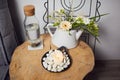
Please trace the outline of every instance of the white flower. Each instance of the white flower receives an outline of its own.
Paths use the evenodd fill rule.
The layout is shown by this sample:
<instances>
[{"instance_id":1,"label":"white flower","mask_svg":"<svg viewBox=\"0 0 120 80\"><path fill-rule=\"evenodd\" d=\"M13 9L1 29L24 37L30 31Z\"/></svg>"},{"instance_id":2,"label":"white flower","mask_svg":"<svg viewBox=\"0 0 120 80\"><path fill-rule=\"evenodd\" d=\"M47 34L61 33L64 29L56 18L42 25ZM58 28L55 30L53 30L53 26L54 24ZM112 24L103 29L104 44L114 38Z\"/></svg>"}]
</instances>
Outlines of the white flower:
<instances>
[{"instance_id":1,"label":"white flower","mask_svg":"<svg viewBox=\"0 0 120 80\"><path fill-rule=\"evenodd\" d=\"M82 20L84 24L89 24L90 23L90 19L86 17L82 16L80 16L76 18L77 22L77 23L81 23L80 18Z\"/></svg>"},{"instance_id":2,"label":"white flower","mask_svg":"<svg viewBox=\"0 0 120 80\"><path fill-rule=\"evenodd\" d=\"M68 30L72 28L72 26L70 22L68 21L62 21L60 24L60 28L64 30Z\"/></svg>"},{"instance_id":3,"label":"white flower","mask_svg":"<svg viewBox=\"0 0 120 80\"><path fill-rule=\"evenodd\" d=\"M90 19L85 17L83 17L83 21L85 24L89 24L90 23Z\"/></svg>"}]
</instances>

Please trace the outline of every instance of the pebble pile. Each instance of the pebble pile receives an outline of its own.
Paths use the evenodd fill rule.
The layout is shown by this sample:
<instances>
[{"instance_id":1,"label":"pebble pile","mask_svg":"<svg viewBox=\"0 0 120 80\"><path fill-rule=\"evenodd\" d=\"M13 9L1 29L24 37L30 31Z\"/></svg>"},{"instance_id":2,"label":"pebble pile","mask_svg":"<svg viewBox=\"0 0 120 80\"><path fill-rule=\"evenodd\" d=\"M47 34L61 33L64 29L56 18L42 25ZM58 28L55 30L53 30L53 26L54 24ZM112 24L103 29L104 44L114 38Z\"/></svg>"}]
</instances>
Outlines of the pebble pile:
<instances>
[{"instance_id":1,"label":"pebble pile","mask_svg":"<svg viewBox=\"0 0 120 80\"><path fill-rule=\"evenodd\" d=\"M66 52L62 52L59 50L50 50L50 51L46 53L44 57L42 59L42 63L43 67L49 71L54 72L60 72L64 70L69 67L70 63L70 58Z\"/></svg>"}]
</instances>

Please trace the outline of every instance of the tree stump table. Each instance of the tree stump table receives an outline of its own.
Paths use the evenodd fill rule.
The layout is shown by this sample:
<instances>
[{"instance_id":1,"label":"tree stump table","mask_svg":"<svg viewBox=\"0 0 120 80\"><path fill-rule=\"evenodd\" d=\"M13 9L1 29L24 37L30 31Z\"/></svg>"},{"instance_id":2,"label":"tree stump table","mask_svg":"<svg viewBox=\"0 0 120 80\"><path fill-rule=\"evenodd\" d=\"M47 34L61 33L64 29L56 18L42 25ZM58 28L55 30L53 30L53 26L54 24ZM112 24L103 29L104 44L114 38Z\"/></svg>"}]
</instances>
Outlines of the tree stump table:
<instances>
[{"instance_id":1,"label":"tree stump table","mask_svg":"<svg viewBox=\"0 0 120 80\"><path fill-rule=\"evenodd\" d=\"M27 48L29 43L27 41L25 42L21 45L16 48L13 54L10 65L9 72L10 76L10 80L83 80L86 75L93 69L94 65L94 57L93 53L91 49L85 42L81 41L79 43L77 47L72 49L70 49L68 50L70 57L71 55L72 61L72 65L65 71L58 73L53 73L48 71L44 69L41 63L41 59L44 54L51 49L55 49L58 48L54 46L51 42L50 36L47 34L45 34L41 36L43 40L43 42L44 48L40 50L28 50Z\"/></svg>"}]
</instances>

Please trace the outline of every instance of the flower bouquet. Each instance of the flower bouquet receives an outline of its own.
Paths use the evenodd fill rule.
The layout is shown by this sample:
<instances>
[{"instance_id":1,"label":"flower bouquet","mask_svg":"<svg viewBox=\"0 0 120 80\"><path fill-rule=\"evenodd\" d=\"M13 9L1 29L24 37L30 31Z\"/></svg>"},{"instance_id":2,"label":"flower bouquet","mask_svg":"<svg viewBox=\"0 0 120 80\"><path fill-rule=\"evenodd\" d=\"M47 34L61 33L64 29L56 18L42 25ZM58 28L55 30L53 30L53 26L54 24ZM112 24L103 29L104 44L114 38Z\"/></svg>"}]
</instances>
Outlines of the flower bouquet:
<instances>
[{"instance_id":1,"label":"flower bouquet","mask_svg":"<svg viewBox=\"0 0 120 80\"><path fill-rule=\"evenodd\" d=\"M86 18L88 17L82 16L76 16L78 17L73 16L73 13L71 12L66 12L64 11L66 10L62 9L58 11L56 11L52 12L56 14L56 17L49 15L49 19L50 17L53 21L53 26L55 26L56 28L56 26L60 28L61 29L65 30L69 32L71 30L81 30L85 31L89 33L96 38L99 36L99 28L95 21L95 18L97 17Z\"/></svg>"},{"instance_id":2,"label":"flower bouquet","mask_svg":"<svg viewBox=\"0 0 120 80\"><path fill-rule=\"evenodd\" d=\"M88 33L92 35L94 37L95 37L98 42L100 42L98 38L99 34L99 27L96 23L96 21L95 21L97 17L100 17L108 14L104 14L97 16L89 18L84 16L75 16L73 15L73 11L71 7L69 11L65 11L64 9L60 9L59 11L55 11L53 12L53 16L49 15L49 18L53 20L52 26L57 27L57 28L54 35L53 35L48 27L51 25L48 25L47 27L48 31L50 34L52 38L52 43L58 47L63 46L65 46L70 49L71 48L73 48L77 46L79 37L80 37L83 32L83 31Z\"/></svg>"}]
</instances>

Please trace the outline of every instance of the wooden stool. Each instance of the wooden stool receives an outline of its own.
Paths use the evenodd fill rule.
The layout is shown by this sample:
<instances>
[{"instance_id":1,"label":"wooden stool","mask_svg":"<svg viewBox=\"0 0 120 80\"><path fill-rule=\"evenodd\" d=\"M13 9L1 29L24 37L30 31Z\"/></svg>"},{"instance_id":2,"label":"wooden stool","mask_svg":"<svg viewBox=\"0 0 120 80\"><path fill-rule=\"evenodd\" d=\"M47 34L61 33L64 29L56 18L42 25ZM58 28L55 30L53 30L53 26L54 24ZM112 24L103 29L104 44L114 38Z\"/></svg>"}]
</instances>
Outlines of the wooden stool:
<instances>
[{"instance_id":1,"label":"wooden stool","mask_svg":"<svg viewBox=\"0 0 120 80\"><path fill-rule=\"evenodd\" d=\"M57 73L52 73L44 69L41 63L41 59L45 52L46 52L51 49L55 49L58 47L55 47L52 43L51 45L51 40L49 35L47 34L43 34L42 37L44 44L44 49L39 50L35 50L31 51L27 49L28 43L27 41L25 42L21 45L17 47L13 54L12 59L10 65L9 73L10 75L10 80L83 80L84 77L93 69L94 65L94 57L93 53L91 49L87 44L82 41L80 41L77 47L72 49L70 49L68 50L70 57L71 55L72 61L72 66L71 64L70 68L63 72Z\"/></svg>"}]
</instances>

